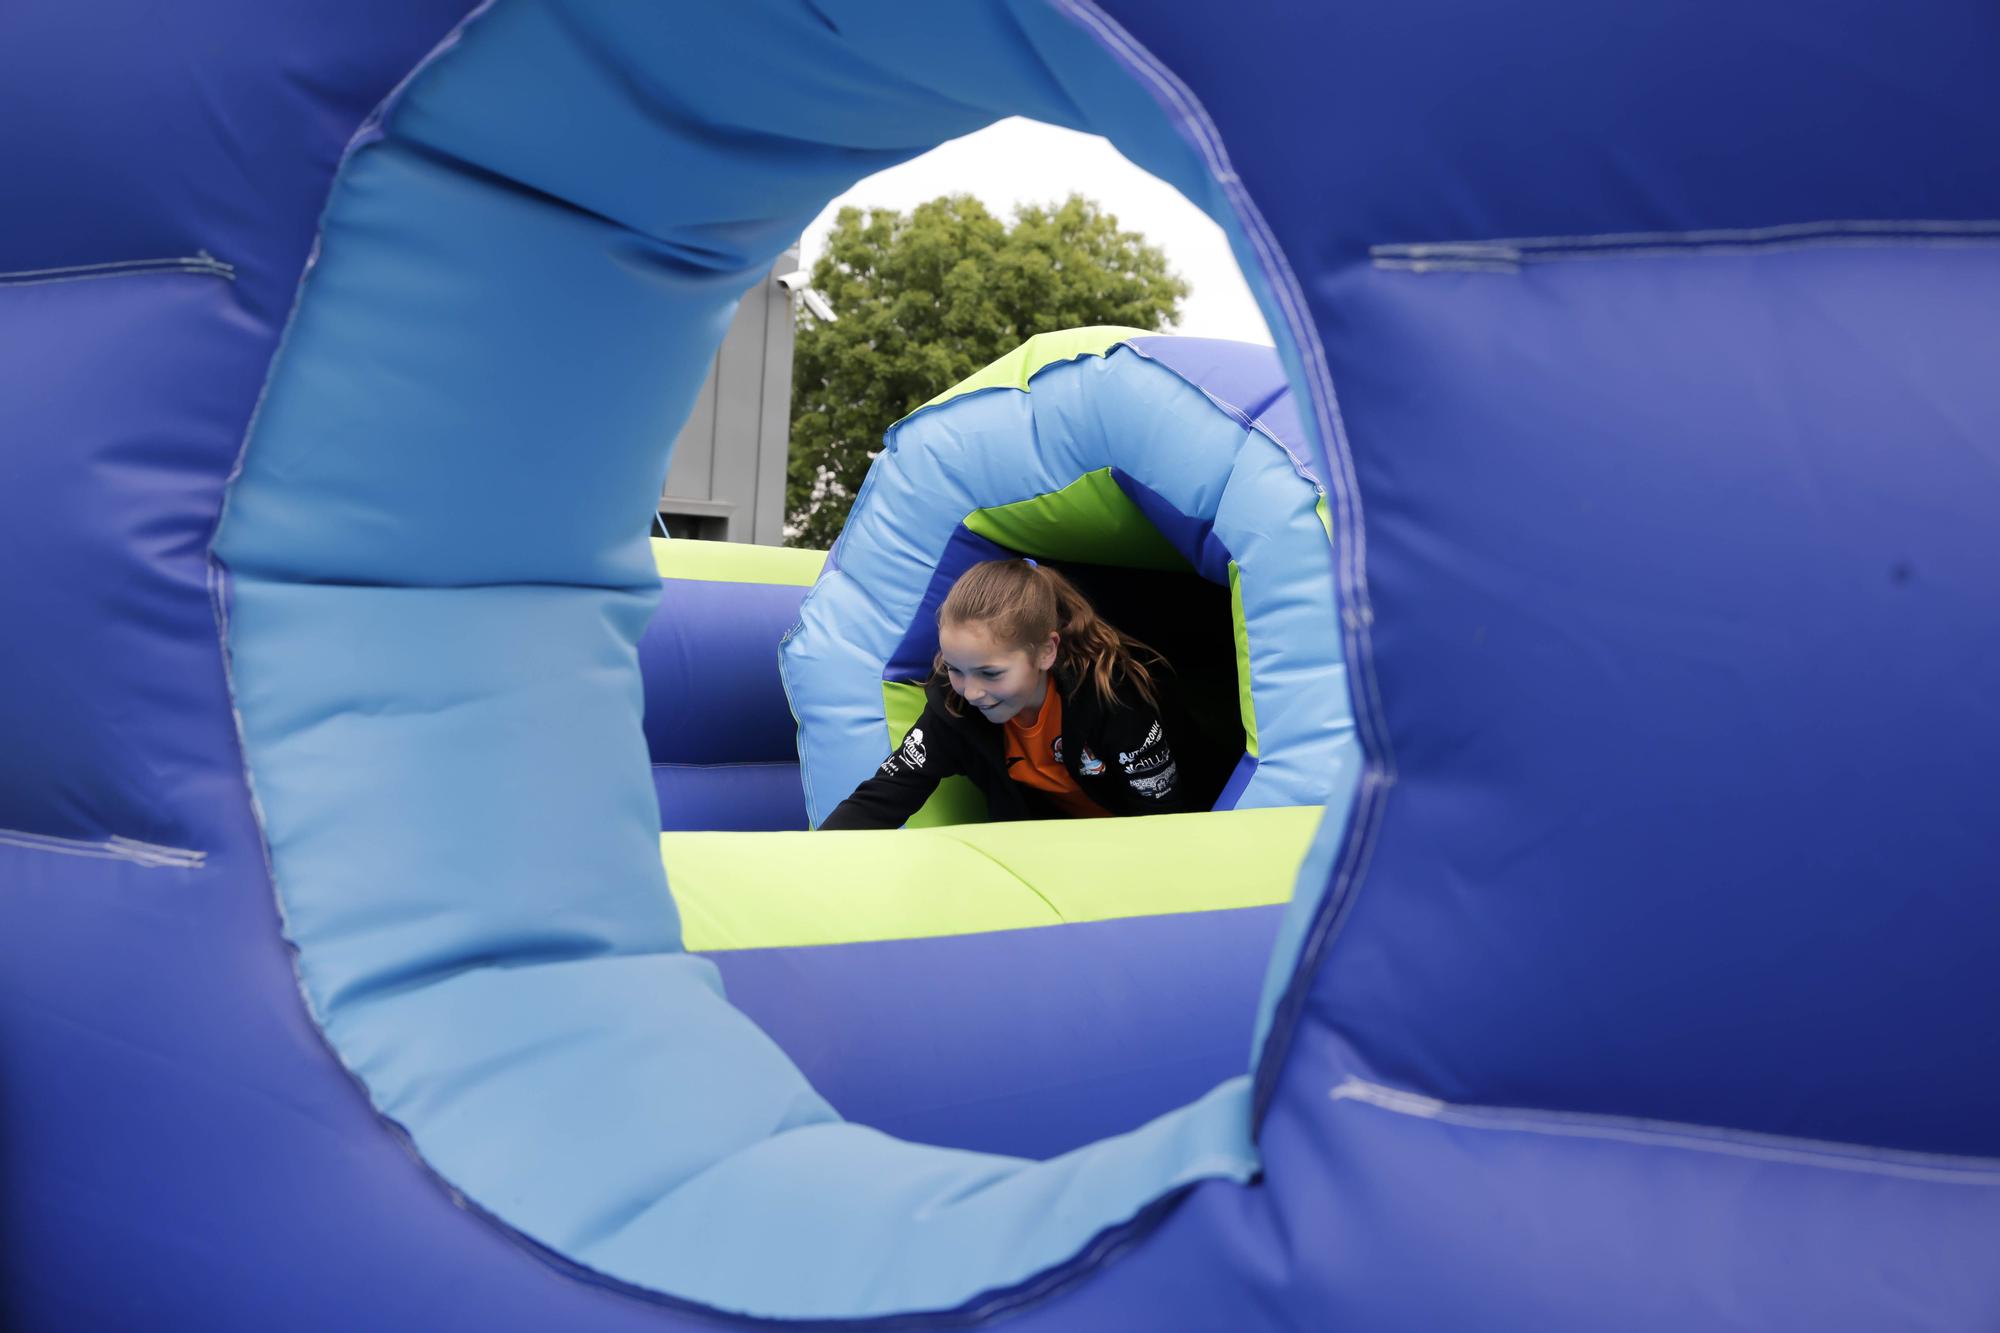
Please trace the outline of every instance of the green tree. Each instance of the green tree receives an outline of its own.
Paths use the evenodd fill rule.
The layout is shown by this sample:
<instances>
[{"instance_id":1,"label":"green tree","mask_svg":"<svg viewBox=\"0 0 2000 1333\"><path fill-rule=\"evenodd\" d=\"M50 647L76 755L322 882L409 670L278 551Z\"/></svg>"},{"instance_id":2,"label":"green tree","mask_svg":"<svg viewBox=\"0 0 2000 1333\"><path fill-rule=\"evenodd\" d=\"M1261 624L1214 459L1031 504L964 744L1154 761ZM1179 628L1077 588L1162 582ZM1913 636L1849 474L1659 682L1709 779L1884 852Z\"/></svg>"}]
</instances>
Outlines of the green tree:
<instances>
[{"instance_id":1,"label":"green tree","mask_svg":"<svg viewBox=\"0 0 2000 1333\"><path fill-rule=\"evenodd\" d=\"M893 422L1037 333L1102 323L1160 330L1176 322L1188 285L1169 269L1164 253L1085 198L1073 195L1057 206L1020 206L1008 226L971 195L955 195L920 204L912 211L842 208L810 280L838 317L832 324L798 314L787 490L788 532L792 544L824 548L836 537L885 431Z\"/></svg>"}]
</instances>

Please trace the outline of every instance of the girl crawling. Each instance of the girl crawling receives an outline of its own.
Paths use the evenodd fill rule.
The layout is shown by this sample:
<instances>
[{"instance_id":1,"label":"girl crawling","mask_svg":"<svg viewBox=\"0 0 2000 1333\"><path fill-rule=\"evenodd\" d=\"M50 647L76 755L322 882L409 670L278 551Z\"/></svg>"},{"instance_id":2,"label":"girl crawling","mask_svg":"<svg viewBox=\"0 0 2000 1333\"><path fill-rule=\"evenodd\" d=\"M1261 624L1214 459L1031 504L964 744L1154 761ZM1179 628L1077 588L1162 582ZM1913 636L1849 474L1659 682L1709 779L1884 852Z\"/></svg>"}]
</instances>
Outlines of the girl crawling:
<instances>
[{"instance_id":1,"label":"girl crawling","mask_svg":"<svg viewBox=\"0 0 2000 1333\"><path fill-rule=\"evenodd\" d=\"M1184 725L1163 716L1156 655L1105 622L1067 577L1028 560L1012 559L975 564L955 582L938 613L939 649L923 712L896 751L822 822L822 829L899 828L949 775L966 775L984 791L991 820L1173 813L1194 808L1184 767L1172 747Z\"/></svg>"}]
</instances>

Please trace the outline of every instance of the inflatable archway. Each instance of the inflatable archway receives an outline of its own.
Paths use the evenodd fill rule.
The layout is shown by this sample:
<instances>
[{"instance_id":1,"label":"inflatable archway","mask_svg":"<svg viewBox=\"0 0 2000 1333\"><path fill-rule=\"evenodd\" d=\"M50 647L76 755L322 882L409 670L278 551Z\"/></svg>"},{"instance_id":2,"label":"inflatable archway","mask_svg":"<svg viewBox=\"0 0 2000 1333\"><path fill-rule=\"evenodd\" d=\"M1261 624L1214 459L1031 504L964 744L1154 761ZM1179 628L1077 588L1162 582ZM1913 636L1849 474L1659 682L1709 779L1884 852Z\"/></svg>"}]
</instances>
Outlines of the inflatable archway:
<instances>
[{"instance_id":1,"label":"inflatable archway","mask_svg":"<svg viewBox=\"0 0 2000 1333\"><path fill-rule=\"evenodd\" d=\"M1309 447L1275 351L1253 345L1144 335L1135 329L1083 329L1040 335L892 427L783 657L811 814L816 823L879 763L917 716L936 649L935 611L958 574L980 560L1019 555L1060 563L1089 590L1106 570L1124 570L1104 608L1122 627L1163 648L1192 683L1210 640L1225 647L1222 686L1235 717L1229 749L1243 752L1216 808L1315 804L1346 812L1359 771L1329 564L1324 487L1302 459ZM938 794L932 806L977 804L970 788ZM974 812L926 808L918 821Z\"/></svg>"},{"instance_id":2,"label":"inflatable archway","mask_svg":"<svg viewBox=\"0 0 2000 1333\"><path fill-rule=\"evenodd\" d=\"M150 12L38 6L4 46L13 180L33 202L4 219L6 678L0 697L0 1045L6 1064L4 1295L14 1325L677 1327L731 1312L1053 1327L1162 1326L1980 1328L2000 1302L1988 1248L2000 1211L1992 773L2000 740L1981 665L2000 658L1991 344L2000 296L1991 7L1963 4L1766 14L1706 1L1658 15L1550 1L1524 11L1419 3L1365 11L1027 1L923 12L867 2L680 8L497 0L410 74L458 4L371 14L203 6L160 28ZM1328 487L1341 622L1365 767L1345 832L1314 843L1283 926L1250 1080L1123 1139L1033 1165L905 1145L841 1123L682 949L662 880L633 646L658 595L644 517L729 306L821 204L859 175L1016 112L1101 132L1223 221L1274 326Z\"/></svg>"}]
</instances>

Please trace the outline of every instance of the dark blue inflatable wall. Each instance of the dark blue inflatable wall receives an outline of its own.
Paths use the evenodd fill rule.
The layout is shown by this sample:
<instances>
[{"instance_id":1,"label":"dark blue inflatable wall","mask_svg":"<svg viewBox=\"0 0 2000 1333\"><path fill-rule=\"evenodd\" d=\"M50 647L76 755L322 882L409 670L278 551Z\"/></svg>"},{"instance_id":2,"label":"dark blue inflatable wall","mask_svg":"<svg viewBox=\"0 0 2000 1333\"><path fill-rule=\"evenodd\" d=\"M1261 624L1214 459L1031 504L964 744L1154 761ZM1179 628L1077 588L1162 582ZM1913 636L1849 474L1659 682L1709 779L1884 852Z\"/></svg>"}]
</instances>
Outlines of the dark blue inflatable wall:
<instances>
[{"instance_id":1,"label":"dark blue inflatable wall","mask_svg":"<svg viewBox=\"0 0 2000 1333\"><path fill-rule=\"evenodd\" d=\"M778 644L796 623L805 588L790 584L719 578L669 577L662 579L662 597L637 648L645 695L645 733L663 830L775 830L808 827L791 713L778 672Z\"/></svg>"},{"instance_id":2,"label":"dark blue inflatable wall","mask_svg":"<svg viewBox=\"0 0 2000 1333\"><path fill-rule=\"evenodd\" d=\"M2000 1325L2000 989L1997 669L2000 665L2000 172L2000 14L1976 0L1834 5L1296 4L720 5L673 11L499 0L495 27L425 88L496 155L482 164L398 143L346 198L350 254L411 223L410 189L592 228L629 188L667 220L573 271L480 269L490 233L466 228L360 287L329 257L315 300L367 309L388 328L344 360L294 363L343 410L247 459L245 565L268 575L338 545L366 576L410 553L438 587L542 564L601 598L608 692L629 699L629 792L559 898L654 836L635 707L644 555L558 532L641 533L662 458L737 290L853 178L1008 113L1099 129L1222 219L1265 303L1335 488L1336 571L1368 771L1345 838L1315 847L1279 939L1254 1073L1259 1180L1212 1179L1142 1210L1031 1278L904 1323L1023 1327L1980 1330ZM460 3L287 7L209 0L163 18L150 6L29 4L0 17L0 131L13 201L0 218L0 1170L0 1322L11 1328L699 1328L717 1316L583 1268L471 1205L374 1112L364 1083L452 1056L449 1030L422 1032L351 1078L306 1012L285 946L317 922L281 919L231 709L297 683L226 671L232 588L207 558L225 492L346 137L460 15ZM684 297L693 315L625 356L679 349L642 388L620 361L543 356L539 449L462 428L507 411L514 362L576 278L639 321ZM628 157L550 71L558 45L684 148L673 160ZM492 518L438 475L394 472L434 440L493 465L485 498L533 517L512 552L461 539ZM427 421L390 408L415 382L453 410ZM671 232L678 287L636 281ZM429 826L378 825L417 849Z\"/></svg>"}]
</instances>

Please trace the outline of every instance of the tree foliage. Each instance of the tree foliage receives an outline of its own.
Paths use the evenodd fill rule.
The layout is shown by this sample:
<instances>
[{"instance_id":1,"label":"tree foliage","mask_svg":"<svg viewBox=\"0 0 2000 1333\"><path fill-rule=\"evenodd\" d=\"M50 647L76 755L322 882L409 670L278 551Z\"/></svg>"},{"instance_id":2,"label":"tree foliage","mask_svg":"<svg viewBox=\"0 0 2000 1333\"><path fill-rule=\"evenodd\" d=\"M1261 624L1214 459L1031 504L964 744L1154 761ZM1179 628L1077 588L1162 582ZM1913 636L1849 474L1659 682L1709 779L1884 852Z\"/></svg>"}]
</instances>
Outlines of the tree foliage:
<instances>
[{"instance_id":1,"label":"tree foliage","mask_svg":"<svg viewBox=\"0 0 2000 1333\"><path fill-rule=\"evenodd\" d=\"M1089 200L1074 194L1057 206L1021 206L1007 225L971 195L955 195L920 204L908 214L888 209L842 209L810 280L839 318L829 324L798 313L787 491L788 535L793 544L827 547L837 534L886 429L898 419L1037 333L1100 323L1159 329L1176 322L1188 285L1169 269L1164 253Z\"/></svg>"}]
</instances>

